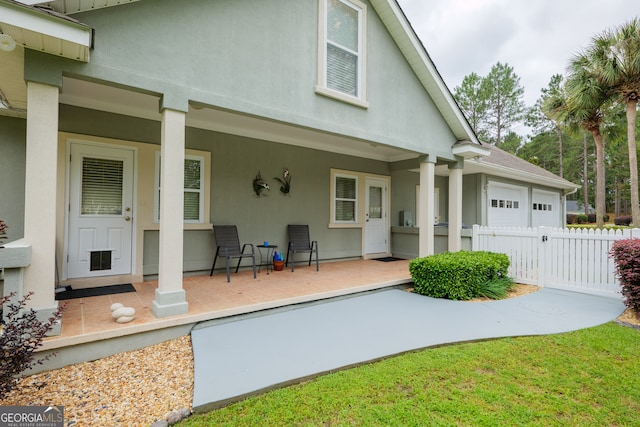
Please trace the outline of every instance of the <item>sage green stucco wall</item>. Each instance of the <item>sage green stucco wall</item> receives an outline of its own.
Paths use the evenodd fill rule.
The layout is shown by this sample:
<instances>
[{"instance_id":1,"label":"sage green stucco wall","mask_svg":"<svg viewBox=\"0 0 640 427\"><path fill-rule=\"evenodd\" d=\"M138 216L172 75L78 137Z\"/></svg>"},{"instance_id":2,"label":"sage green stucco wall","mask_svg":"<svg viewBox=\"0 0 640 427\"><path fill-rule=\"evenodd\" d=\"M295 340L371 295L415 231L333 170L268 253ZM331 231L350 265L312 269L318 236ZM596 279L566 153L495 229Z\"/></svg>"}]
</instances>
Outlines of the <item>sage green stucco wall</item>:
<instances>
[{"instance_id":1,"label":"sage green stucco wall","mask_svg":"<svg viewBox=\"0 0 640 427\"><path fill-rule=\"evenodd\" d=\"M482 214L481 197L485 194L482 185L481 175L477 174L471 175L463 175L463 204L462 223L470 227L476 224L482 225Z\"/></svg>"},{"instance_id":2,"label":"sage green stucco wall","mask_svg":"<svg viewBox=\"0 0 640 427\"><path fill-rule=\"evenodd\" d=\"M26 120L0 116L0 219L4 220L8 227L7 234L7 241L17 240L24 236L24 193L26 146Z\"/></svg>"},{"instance_id":3,"label":"sage green stucco wall","mask_svg":"<svg viewBox=\"0 0 640 427\"><path fill-rule=\"evenodd\" d=\"M362 233L360 228L328 229L330 210L330 169L335 168L381 175L390 175L388 163L269 142L192 128L186 128L186 148L212 152L211 177L211 224L237 224L241 241L256 244L268 240L286 251L286 225L292 223L309 224L312 238L319 241L321 259L358 257L362 255L361 241ZM158 144L160 137L156 122L62 105L60 117L61 131ZM207 230L185 231L184 264L185 271L196 271L210 268L215 249L212 232ZM147 230L140 245L143 249L144 274L157 274L158 254L158 231ZM272 188L264 197L255 197L251 182L259 171ZM290 197L281 195L275 177L281 177L284 168L289 168L292 177Z\"/></svg>"},{"instance_id":4,"label":"sage green stucco wall","mask_svg":"<svg viewBox=\"0 0 640 427\"><path fill-rule=\"evenodd\" d=\"M186 2L171 0L157 0L140 2L73 15L79 20L95 29L95 46L88 64L57 59L29 51L26 60L26 78L52 81L56 75L42 76L43 70L50 74L64 73L159 94L164 97L163 105L178 109L186 107L189 100L284 122L397 146L452 159L450 148L455 138L383 25L372 6L368 3L367 24L367 109L316 94L318 52L318 0L239 1L235 0L192 0Z\"/></svg>"}]
</instances>

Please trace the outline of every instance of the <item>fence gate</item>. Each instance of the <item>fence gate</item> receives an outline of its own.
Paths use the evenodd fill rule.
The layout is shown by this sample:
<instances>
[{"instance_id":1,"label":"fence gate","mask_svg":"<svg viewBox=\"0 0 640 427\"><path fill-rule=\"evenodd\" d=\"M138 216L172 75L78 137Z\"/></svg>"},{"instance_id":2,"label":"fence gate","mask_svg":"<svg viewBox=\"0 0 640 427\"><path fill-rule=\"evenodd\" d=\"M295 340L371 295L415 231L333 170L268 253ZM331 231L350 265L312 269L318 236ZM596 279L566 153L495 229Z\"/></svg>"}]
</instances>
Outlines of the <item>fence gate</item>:
<instances>
[{"instance_id":1,"label":"fence gate","mask_svg":"<svg viewBox=\"0 0 640 427\"><path fill-rule=\"evenodd\" d=\"M613 260L608 254L612 245L616 240L640 237L640 229L610 230L578 229L568 229L541 227L535 228L491 228L474 225L473 230L472 249L503 253L510 257L509 275L520 283L537 285L618 298L622 298Z\"/></svg>"}]
</instances>

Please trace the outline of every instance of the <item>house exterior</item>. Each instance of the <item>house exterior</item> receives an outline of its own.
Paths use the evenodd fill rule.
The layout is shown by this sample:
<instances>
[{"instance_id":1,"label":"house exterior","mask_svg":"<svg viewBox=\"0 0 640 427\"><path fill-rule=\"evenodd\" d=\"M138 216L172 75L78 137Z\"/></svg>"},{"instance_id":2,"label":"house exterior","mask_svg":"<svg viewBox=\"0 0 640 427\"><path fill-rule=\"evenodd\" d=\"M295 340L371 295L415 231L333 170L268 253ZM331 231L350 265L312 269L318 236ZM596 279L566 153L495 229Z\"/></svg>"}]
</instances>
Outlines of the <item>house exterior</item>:
<instances>
[{"instance_id":1,"label":"house exterior","mask_svg":"<svg viewBox=\"0 0 640 427\"><path fill-rule=\"evenodd\" d=\"M5 267L5 291L35 292L30 304L44 315L56 309L55 283L70 283L76 288L140 281L146 276L159 277L153 311L159 318L189 311L182 285L183 273L209 270L215 250L212 228L215 224L237 224L241 241L257 244L267 240L286 251L286 224L308 223L314 240L319 240L321 260L379 257L387 255L424 256L438 251L464 248L463 223L492 223L483 193L495 183L516 184L531 177L475 160L494 152L477 140L398 4L393 0L284 0L275 2L227 0L134 0L124 1L56 0L51 2L0 0L0 87L3 107L0 111L0 217L9 224L9 242L0 254L0 267ZM526 185L531 198L538 187L562 195L572 184L549 180ZM291 175L291 191L285 195L278 190L284 169ZM270 188L256 195L252 183L259 174ZM413 217L410 224L396 225L404 215Z\"/></svg>"}]
</instances>

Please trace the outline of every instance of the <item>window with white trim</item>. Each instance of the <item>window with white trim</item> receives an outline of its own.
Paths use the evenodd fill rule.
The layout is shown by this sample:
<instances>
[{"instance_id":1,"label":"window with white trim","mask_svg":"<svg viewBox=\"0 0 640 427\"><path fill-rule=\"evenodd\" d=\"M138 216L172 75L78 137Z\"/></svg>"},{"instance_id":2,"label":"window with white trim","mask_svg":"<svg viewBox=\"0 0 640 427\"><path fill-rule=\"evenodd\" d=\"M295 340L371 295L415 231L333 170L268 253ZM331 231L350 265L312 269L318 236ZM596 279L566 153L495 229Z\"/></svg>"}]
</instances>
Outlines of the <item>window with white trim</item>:
<instances>
[{"instance_id":1,"label":"window with white trim","mask_svg":"<svg viewBox=\"0 0 640 427\"><path fill-rule=\"evenodd\" d=\"M335 174L333 182L334 191L333 210L333 215L332 222L337 223L354 223L357 221L358 181L356 176L345 175L341 174Z\"/></svg>"},{"instance_id":2,"label":"window with white trim","mask_svg":"<svg viewBox=\"0 0 640 427\"><path fill-rule=\"evenodd\" d=\"M357 0L321 0L320 20L319 73L317 91L322 94L366 106L365 85L365 45L366 23L366 5Z\"/></svg>"},{"instance_id":3,"label":"window with white trim","mask_svg":"<svg viewBox=\"0 0 640 427\"><path fill-rule=\"evenodd\" d=\"M204 223L204 207L205 195L204 191L205 187L204 183L205 169L205 158L201 156L191 155L185 155L184 170L184 223ZM154 212L154 219L157 224L160 218L160 164L160 152L156 152L155 183Z\"/></svg>"}]
</instances>

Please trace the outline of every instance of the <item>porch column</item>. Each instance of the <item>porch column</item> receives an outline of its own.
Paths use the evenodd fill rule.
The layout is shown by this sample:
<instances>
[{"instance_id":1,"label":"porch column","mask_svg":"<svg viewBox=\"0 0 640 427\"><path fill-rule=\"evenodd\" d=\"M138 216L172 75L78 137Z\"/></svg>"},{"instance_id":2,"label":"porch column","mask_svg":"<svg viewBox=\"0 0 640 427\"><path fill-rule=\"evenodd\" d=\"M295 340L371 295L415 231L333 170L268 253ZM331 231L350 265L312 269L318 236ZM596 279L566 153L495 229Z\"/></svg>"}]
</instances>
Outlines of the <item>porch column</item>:
<instances>
[{"instance_id":1,"label":"porch column","mask_svg":"<svg viewBox=\"0 0 640 427\"><path fill-rule=\"evenodd\" d=\"M187 313L188 307L186 300L186 293L182 287L183 279L183 236L184 186L185 134L186 113L166 108L162 112L161 137L160 209L159 256L159 266L158 285L151 311L158 317L164 317Z\"/></svg>"},{"instance_id":2,"label":"porch column","mask_svg":"<svg viewBox=\"0 0 640 427\"><path fill-rule=\"evenodd\" d=\"M462 202L463 162L461 161L449 166L448 197L449 201L448 227L448 251L453 252L461 250L462 206Z\"/></svg>"},{"instance_id":3,"label":"porch column","mask_svg":"<svg viewBox=\"0 0 640 427\"><path fill-rule=\"evenodd\" d=\"M419 257L429 256L434 254L434 223L435 213L434 209L435 181L435 169L436 157L432 155L428 155L420 158L420 201L419 234Z\"/></svg>"},{"instance_id":4,"label":"porch column","mask_svg":"<svg viewBox=\"0 0 640 427\"><path fill-rule=\"evenodd\" d=\"M47 319L58 307L54 291L56 280L55 264L56 236L57 155L58 137L58 109L59 87L28 81L27 86L26 160L25 191L24 240L32 249L30 265L24 270L24 294L31 292L35 293L27 305L36 310L42 319ZM57 325L49 334L60 334L60 325Z\"/></svg>"}]
</instances>

